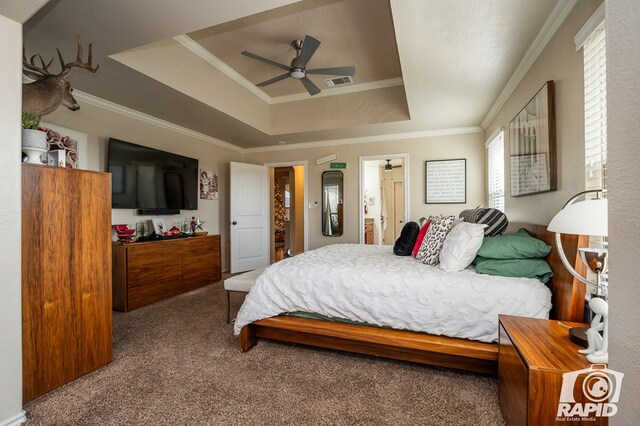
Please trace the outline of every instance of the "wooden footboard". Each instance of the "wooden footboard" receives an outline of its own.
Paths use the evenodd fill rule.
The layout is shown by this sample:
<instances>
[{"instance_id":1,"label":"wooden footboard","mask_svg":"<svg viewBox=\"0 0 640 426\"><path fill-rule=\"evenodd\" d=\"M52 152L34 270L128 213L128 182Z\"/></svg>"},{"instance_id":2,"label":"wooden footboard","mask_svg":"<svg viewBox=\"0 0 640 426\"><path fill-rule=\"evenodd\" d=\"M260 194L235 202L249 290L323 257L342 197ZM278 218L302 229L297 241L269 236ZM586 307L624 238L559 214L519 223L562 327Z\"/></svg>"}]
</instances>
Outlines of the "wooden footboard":
<instances>
[{"instance_id":1,"label":"wooden footboard","mask_svg":"<svg viewBox=\"0 0 640 426\"><path fill-rule=\"evenodd\" d=\"M497 375L498 345L462 339L431 335L423 333L366 326L287 316L278 316L254 322L243 328L241 334L241 348L244 353L256 345L257 338L264 338L307 345L426 364L453 368L493 375Z\"/></svg>"}]
</instances>

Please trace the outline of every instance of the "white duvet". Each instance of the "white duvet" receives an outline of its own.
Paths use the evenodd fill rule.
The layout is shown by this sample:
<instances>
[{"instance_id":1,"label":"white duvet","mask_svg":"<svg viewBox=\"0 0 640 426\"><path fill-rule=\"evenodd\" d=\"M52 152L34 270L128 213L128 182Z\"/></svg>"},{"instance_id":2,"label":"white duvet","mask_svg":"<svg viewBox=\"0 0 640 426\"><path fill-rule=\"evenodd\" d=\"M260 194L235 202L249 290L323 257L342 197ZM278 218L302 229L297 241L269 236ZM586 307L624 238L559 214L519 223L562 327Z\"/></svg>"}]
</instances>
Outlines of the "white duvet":
<instances>
[{"instance_id":1,"label":"white duvet","mask_svg":"<svg viewBox=\"0 0 640 426\"><path fill-rule=\"evenodd\" d=\"M268 267L257 280L238 313L234 331L237 336L242 327L254 321L289 312L301 311L375 325L489 342L498 341L498 313L541 318L547 318L551 305L551 293L543 283L533 279L500 277L478 274L471 268L456 273L444 272L438 268L416 262L411 256L401 257L393 255L391 246L348 244L339 244L322 247L282 261Z\"/></svg>"}]
</instances>

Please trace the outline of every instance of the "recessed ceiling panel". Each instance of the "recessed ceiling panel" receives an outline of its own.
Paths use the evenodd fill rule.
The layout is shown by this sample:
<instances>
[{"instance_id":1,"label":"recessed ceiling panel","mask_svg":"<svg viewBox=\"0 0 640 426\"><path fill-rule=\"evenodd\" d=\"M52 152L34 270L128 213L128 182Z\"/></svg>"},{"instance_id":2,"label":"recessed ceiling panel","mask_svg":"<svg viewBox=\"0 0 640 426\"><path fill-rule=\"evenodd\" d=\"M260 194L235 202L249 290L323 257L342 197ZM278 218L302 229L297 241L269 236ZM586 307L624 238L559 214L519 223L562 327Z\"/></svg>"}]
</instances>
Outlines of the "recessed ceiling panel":
<instances>
[{"instance_id":1,"label":"recessed ceiling panel","mask_svg":"<svg viewBox=\"0 0 640 426\"><path fill-rule=\"evenodd\" d=\"M288 66L295 57L295 50L290 44L292 40L303 39L308 34L322 43L307 65L308 69L356 65L356 74L353 78L354 84L368 83L401 77L401 73L390 7L388 0L345 0L278 16L269 13L269 19L260 20L253 17L238 21L231 25L213 27L188 34L193 39L252 83L256 84L287 72L278 68L241 55L245 50ZM301 83L291 77L263 88L268 95L275 97L307 92ZM309 75L310 79L322 90L330 90L322 80L332 76Z\"/></svg>"}]
</instances>

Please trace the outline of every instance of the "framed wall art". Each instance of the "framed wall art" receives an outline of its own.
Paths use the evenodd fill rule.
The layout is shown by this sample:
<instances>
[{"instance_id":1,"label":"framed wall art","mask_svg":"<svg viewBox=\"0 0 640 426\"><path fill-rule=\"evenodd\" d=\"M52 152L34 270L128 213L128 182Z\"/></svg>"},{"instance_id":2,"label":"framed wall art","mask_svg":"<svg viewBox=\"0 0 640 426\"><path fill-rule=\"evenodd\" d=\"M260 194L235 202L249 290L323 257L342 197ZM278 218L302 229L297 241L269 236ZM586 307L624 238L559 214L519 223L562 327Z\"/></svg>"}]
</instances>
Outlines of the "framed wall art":
<instances>
[{"instance_id":1,"label":"framed wall art","mask_svg":"<svg viewBox=\"0 0 640 426\"><path fill-rule=\"evenodd\" d=\"M466 203L466 159L453 159L449 160L437 160L425 161L425 204L462 204Z\"/></svg>"},{"instance_id":2,"label":"framed wall art","mask_svg":"<svg viewBox=\"0 0 640 426\"><path fill-rule=\"evenodd\" d=\"M554 82L549 80L509 124L510 145L510 168L511 196L520 196L541 193L557 189L557 169L555 128L554 93Z\"/></svg>"},{"instance_id":3,"label":"framed wall art","mask_svg":"<svg viewBox=\"0 0 640 426\"><path fill-rule=\"evenodd\" d=\"M211 200L218 200L219 183L218 174L208 170L204 170L200 169L200 199Z\"/></svg>"}]
</instances>

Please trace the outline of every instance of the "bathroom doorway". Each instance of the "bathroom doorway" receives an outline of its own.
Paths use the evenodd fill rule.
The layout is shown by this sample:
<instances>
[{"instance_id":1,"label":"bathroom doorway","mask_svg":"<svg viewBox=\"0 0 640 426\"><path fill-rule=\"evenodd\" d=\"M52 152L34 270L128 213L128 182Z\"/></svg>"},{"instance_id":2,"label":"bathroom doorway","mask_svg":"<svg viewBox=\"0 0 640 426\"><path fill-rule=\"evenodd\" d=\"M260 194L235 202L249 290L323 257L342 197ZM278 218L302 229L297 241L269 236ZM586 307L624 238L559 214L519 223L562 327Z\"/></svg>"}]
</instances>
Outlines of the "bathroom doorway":
<instances>
[{"instance_id":1,"label":"bathroom doorway","mask_svg":"<svg viewBox=\"0 0 640 426\"><path fill-rule=\"evenodd\" d=\"M360 157L360 243L383 245L392 245L398 237L409 215L408 154L390 154L384 155Z\"/></svg>"}]
</instances>

